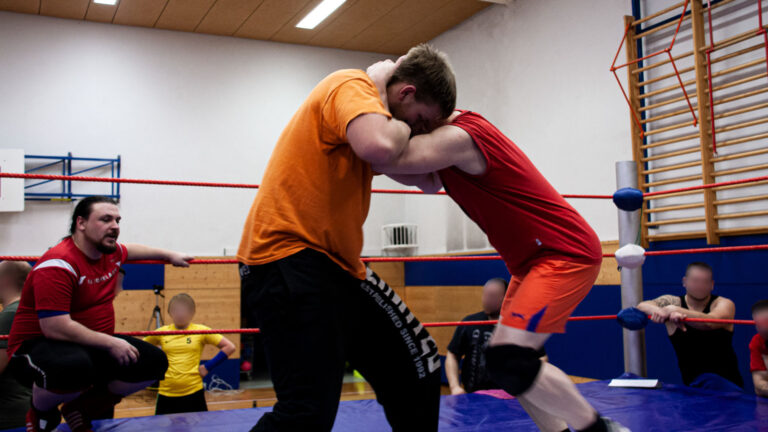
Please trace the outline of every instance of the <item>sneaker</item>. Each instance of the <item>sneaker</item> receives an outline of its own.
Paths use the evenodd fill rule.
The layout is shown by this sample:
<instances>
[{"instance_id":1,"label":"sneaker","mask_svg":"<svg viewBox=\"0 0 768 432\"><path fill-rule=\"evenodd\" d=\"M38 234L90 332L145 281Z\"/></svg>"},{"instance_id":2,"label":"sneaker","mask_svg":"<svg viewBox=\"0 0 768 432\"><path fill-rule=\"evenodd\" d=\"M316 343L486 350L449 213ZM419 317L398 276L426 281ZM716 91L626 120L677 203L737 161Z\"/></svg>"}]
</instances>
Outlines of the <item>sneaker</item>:
<instances>
[{"instance_id":1,"label":"sneaker","mask_svg":"<svg viewBox=\"0 0 768 432\"><path fill-rule=\"evenodd\" d=\"M113 408L121 399L119 396L113 395L104 389L91 388L74 400L63 404L61 412L67 424L73 432L92 432L92 426L91 420L106 418L105 413L110 412Z\"/></svg>"},{"instance_id":2,"label":"sneaker","mask_svg":"<svg viewBox=\"0 0 768 432\"><path fill-rule=\"evenodd\" d=\"M61 414L57 408L47 412L40 412L33 407L32 406L26 415L26 432L47 432L54 431L61 422Z\"/></svg>"},{"instance_id":3,"label":"sneaker","mask_svg":"<svg viewBox=\"0 0 768 432\"><path fill-rule=\"evenodd\" d=\"M601 417L605 424L608 432L631 432L630 429L611 419L606 417Z\"/></svg>"}]
</instances>

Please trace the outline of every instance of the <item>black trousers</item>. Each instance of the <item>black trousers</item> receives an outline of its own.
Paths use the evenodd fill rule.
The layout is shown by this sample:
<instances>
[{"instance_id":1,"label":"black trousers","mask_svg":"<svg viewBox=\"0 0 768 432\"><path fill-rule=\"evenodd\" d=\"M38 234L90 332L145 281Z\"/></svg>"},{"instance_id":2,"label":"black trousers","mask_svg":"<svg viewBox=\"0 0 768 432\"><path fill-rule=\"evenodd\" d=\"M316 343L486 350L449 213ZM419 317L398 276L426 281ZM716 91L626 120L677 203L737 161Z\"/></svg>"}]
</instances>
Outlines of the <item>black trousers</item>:
<instances>
[{"instance_id":1,"label":"black trousers","mask_svg":"<svg viewBox=\"0 0 768 432\"><path fill-rule=\"evenodd\" d=\"M206 401L204 388L198 391L189 395L177 397L173 397L158 395L156 405L155 415L195 412L201 412L208 411Z\"/></svg>"},{"instance_id":2,"label":"black trousers","mask_svg":"<svg viewBox=\"0 0 768 432\"><path fill-rule=\"evenodd\" d=\"M402 301L379 277L369 270L366 281L355 279L322 253L307 248L301 252L269 264L257 266L240 265L243 302L250 324L258 325L262 330L267 362L278 400L272 412L262 417L252 431L322 432L331 430L338 407L345 365L347 361L371 384L394 432L436 432L438 426L440 387L440 362L435 342Z\"/></svg>"},{"instance_id":3,"label":"black trousers","mask_svg":"<svg viewBox=\"0 0 768 432\"><path fill-rule=\"evenodd\" d=\"M14 354L9 363L9 371L18 381L27 386L31 386L33 382L42 388L63 393L81 391L93 386L104 385L115 380L133 383L163 379L168 365L166 356L160 348L138 339L131 337L116 335L117 337L125 340L138 349L139 357L137 362L127 365L120 365L107 351L70 342L49 339L42 337L25 341Z\"/></svg>"}]
</instances>

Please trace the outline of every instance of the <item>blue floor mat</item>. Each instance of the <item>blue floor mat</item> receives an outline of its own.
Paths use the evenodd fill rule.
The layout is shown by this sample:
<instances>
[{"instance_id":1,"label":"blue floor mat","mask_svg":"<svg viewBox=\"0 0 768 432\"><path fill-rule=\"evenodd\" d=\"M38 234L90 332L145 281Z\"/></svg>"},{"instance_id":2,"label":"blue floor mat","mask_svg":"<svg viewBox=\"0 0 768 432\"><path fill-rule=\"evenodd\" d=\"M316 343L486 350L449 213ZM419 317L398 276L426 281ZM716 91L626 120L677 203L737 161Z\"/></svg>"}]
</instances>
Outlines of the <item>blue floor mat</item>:
<instances>
[{"instance_id":1,"label":"blue floor mat","mask_svg":"<svg viewBox=\"0 0 768 432\"><path fill-rule=\"evenodd\" d=\"M607 380L577 385L579 389L601 414L613 418L635 431L768 431L768 400L740 393L722 393L666 384L660 389L633 389L609 388ZM499 431L537 431L536 427L516 400L502 400L483 395L470 394L458 396L445 396L441 399L440 432ZM96 432L247 432L269 408L246 409L109 420L95 422ZM373 400L341 402L333 432L384 432L390 430L380 406ZM60 429L69 432L64 424Z\"/></svg>"}]
</instances>

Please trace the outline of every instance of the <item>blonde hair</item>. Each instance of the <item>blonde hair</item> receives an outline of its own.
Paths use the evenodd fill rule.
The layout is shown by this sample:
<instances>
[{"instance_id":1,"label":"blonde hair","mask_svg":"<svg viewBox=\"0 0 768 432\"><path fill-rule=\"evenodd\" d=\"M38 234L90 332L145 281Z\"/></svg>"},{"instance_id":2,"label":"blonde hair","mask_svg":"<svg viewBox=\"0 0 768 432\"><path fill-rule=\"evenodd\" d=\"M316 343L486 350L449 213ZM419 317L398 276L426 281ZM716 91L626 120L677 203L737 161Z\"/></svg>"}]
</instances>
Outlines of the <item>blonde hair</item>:
<instances>
[{"instance_id":1,"label":"blonde hair","mask_svg":"<svg viewBox=\"0 0 768 432\"><path fill-rule=\"evenodd\" d=\"M181 293L176 295L171 298L168 304L168 310L170 314L171 307L174 303L179 302L184 304L191 308L194 313L196 306L194 299L189 295L185 293Z\"/></svg>"}]
</instances>

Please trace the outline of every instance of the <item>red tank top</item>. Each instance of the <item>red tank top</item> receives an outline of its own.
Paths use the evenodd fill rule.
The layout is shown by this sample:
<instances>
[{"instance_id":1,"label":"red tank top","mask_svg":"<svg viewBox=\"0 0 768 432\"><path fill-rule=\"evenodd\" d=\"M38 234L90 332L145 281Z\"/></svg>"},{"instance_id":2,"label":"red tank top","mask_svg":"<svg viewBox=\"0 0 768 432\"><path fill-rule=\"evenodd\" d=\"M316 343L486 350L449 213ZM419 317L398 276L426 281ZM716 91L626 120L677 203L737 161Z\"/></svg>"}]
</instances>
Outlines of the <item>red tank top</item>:
<instances>
[{"instance_id":1,"label":"red tank top","mask_svg":"<svg viewBox=\"0 0 768 432\"><path fill-rule=\"evenodd\" d=\"M439 173L446 191L461 207L468 216L486 233L490 242L503 258L511 274L519 276L524 274L535 264L545 259L558 259L587 264L599 264L602 259L602 249L598 236L581 216L549 183L521 150L486 119L474 112L463 111L451 124L461 128L469 134L485 157L487 164L485 173L477 176L469 174L455 167L443 169Z\"/></svg>"}]
</instances>

